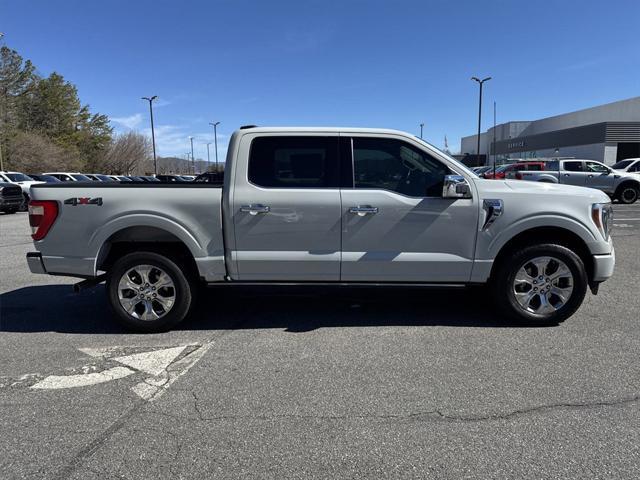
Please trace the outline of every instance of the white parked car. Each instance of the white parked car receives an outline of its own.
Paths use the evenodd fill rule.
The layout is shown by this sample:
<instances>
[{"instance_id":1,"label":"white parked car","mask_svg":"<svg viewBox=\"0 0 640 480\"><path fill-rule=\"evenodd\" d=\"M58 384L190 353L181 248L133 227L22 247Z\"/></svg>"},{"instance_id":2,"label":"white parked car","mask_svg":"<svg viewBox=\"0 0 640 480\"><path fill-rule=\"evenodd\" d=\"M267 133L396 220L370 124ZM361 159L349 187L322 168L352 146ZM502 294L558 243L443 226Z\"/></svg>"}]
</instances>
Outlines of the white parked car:
<instances>
[{"instance_id":1,"label":"white parked car","mask_svg":"<svg viewBox=\"0 0 640 480\"><path fill-rule=\"evenodd\" d=\"M618 162L611 166L614 170L618 170L623 172L640 174L640 158L631 158L629 159L622 160Z\"/></svg>"},{"instance_id":2,"label":"white parked car","mask_svg":"<svg viewBox=\"0 0 640 480\"><path fill-rule=\"evenodd\" d=\"M31 185L37 184L44 183L44 182L37 181L30 177L20 172L6 171L0 171L0 182L6 182L15 184L20 186L22 190L24 199L23 210L25 210L28 202L30 198L30 189Z\"/></svg>"}]
</instances>

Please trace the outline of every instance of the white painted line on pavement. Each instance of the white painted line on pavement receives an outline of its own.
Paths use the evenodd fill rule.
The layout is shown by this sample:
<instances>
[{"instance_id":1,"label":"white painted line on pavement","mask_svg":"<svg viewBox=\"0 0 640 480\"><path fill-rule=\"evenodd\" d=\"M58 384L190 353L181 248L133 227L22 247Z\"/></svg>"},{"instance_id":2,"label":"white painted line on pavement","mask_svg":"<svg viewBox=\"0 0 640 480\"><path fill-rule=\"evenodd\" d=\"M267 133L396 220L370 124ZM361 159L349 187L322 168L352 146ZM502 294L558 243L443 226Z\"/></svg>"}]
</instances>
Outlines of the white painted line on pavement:
<instances>
[{"instance_id":1,"label":"white painted line on pavement","mask_svg":"<svg viewBox=\"0 0 640 480\"><path fill-rule=\"evenodd\" d=\"M52 375L45 378L32 386L30 388L39 389L55 389L70 388L94 385L126 377L136 372L126 367L115 367L101 372L62 376Z\"/></svg>"},{"instance_id":2,"label":"white painted line on pavement","mask_svg":"<svg viewBox=\"0 0 640 480\"><path fill-rule=\"evenodd\" d=\"M201 346L200 348L171 365L171 369L165 371L160 375L147 379L131 388L138 396L150 402L159 398L178 378L187 373L190 368L197 363L213 344L213 342Z\"/></svg>"},{"instance_id":3,"label":"white painted line on pavement","mask_svg":"<svg viewBox=\"0 0 640 480\"><path fill-rule=\"evenodd\" d=\"M160 374L182 353L186 346L181 346L159 350L155 350L121 357L111 358L113 360L135 369L155 376Z\"/></svg>"}]
</instances>

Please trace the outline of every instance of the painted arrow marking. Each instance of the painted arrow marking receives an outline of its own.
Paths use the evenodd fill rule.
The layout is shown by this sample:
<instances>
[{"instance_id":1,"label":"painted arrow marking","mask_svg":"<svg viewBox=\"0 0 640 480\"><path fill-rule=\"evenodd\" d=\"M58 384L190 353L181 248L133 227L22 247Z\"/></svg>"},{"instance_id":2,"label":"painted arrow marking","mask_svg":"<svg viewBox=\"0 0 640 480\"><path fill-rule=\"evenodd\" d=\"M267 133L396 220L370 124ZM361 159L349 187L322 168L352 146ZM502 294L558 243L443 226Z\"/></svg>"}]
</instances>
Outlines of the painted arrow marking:
<instances>
[{"instance_id":1,"label":"painted arrow marking","mask_svg":"<svg viewBox=\"0 0 640 480\"><path fill-rule=\"evenodd\" d=\"M144 372L154 376L160 375L184 350L186 346L170 348L146 352L131 355L112 358L110 359L130 367L136 370Z\"/></svg>"},{"instance_id":2,"label":"painted arrow marking","mask_svg":"<svg viewBox=\"0 0 640 480\"><path fill-rule=\"evenodd\" d=\"M47 376L30 387L34 389L59 389L89 386L123 378L133 374L141 372L151 376L132 387L133 392L145 400L152 401L160 397L168 387L189 370L208 350L213 342L203 345L188 345L159 349L128 355L115 356L122 352L122 347L84 348L78 349L89 356L119 363L125 366L117 366L98 372L68 375L55 375ZM179 358L189 346L191 351Z\"/></svg>"},{"instance_id":3,"label":"painted arrow marking","mask_svg":"<svg viewBox=\"0 0 640 480\"><path fill-rule=\"evenodd\" d=\"M31 386L31 388L38 389L57 389L70 388L94 385L126 377L136 372L126 367L115 367L110 369L99 372L64 376L51 375Z\"/></svg>"}]
</instances>

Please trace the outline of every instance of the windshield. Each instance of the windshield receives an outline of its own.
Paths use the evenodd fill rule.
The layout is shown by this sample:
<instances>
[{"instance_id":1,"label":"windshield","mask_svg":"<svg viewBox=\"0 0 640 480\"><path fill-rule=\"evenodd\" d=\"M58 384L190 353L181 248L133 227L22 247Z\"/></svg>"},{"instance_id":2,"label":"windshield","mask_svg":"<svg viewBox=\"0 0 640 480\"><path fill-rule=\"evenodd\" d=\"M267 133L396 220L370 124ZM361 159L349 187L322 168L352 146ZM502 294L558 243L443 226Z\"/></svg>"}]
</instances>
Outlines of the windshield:
<instances>
[{"instance_id":1,"label":"windshield","mask_svg":"<svg viewBox=\"0 0 640 480\"><path fill-rule=\"evenodd\" d=\"M49 175L41 175L37 178L40 180L49 183L58 183L62 182L57 178Z\"/></svg>"},{"instance_id":2,"label":"windshield","mask_svg":"<svg viewBox=\"0 0 640 480\"><path fill-rule=\"evenodd\" d=\"M616 169L623 169L630 165L634 160L624 160L614 164L611 168Z\"/></svg>"},{"instance_id":3,"label":"windshield","mask_svg":"<svg viewBox=\"0 0 640 480\"><path fill-rule=\"evenodd\" d=\"M96 174L95 177L104 182L113 182L116 180L114 180L110 177L106 175L100 174Z\"/></svg>"},{"instance_id":4,"label":"windshield","mask_svg":"<svg viewBox=\"0 0 640 480\"><path fill-rule=\"evenodd\" d=\"M90 178L84 175L80 174L70 174L70 176L74 179L78 181L92 181Z\"/></svg>"},{"instance_id":5,"label":"windshield","mask_svg":"<svg viewBox=\"0 0 640 480\"><path fill-rule=\"evenodd\" d=\"M28 181L32 181L34 180L30 177L24 174L20 173L7 173L5 174L11 181L18 182Z\"/></svg>"}]
</instances>

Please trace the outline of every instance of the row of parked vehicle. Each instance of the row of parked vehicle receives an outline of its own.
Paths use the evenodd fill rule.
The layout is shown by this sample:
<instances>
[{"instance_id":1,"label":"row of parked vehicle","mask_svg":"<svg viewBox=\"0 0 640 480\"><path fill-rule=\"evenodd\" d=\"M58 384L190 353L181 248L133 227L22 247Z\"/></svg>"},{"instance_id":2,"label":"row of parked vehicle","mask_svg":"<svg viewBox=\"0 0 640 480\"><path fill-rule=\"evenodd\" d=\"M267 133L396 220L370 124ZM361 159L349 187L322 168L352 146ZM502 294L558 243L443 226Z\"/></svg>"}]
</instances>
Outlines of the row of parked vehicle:
<instances>
[{"instance_id":1,"label":"row of parked vehicle","mask_svg":"<svg viewBox=\"0 0 640 480\"><path fill-rule=\"evenodd\" d=\"M606 165L597 160L573 159L541 160L522 161L495 167L491 166L474 167L473 171L482 178L491 179L510 179L534 181L548 183L563 184L595 188L607 193L611 198L626 204L635 203L640 197L640 158L628 159L623 160L611 166Z\"/></svg>"},{"instance_id":2,"label":"row of parked vehicle","mask_svg":"<svg viewBox=\"0 0 640 480\"><path fill-rule=\"evenodd\" d=\"M26 211L28 202L30 198L30 189L32 185L42 183L87 182L118 182L123 183L130 182L143 183L158 182L168 183L197 181L211 182L222 174L210 172L201 174L197 176L191 175L166 174L160 175L113 175L72 172L47 172L35 174L28 174L12 171L0 171L0 211L6 213L14 213L20 210Z\"/></svg>"}]
</instances>

